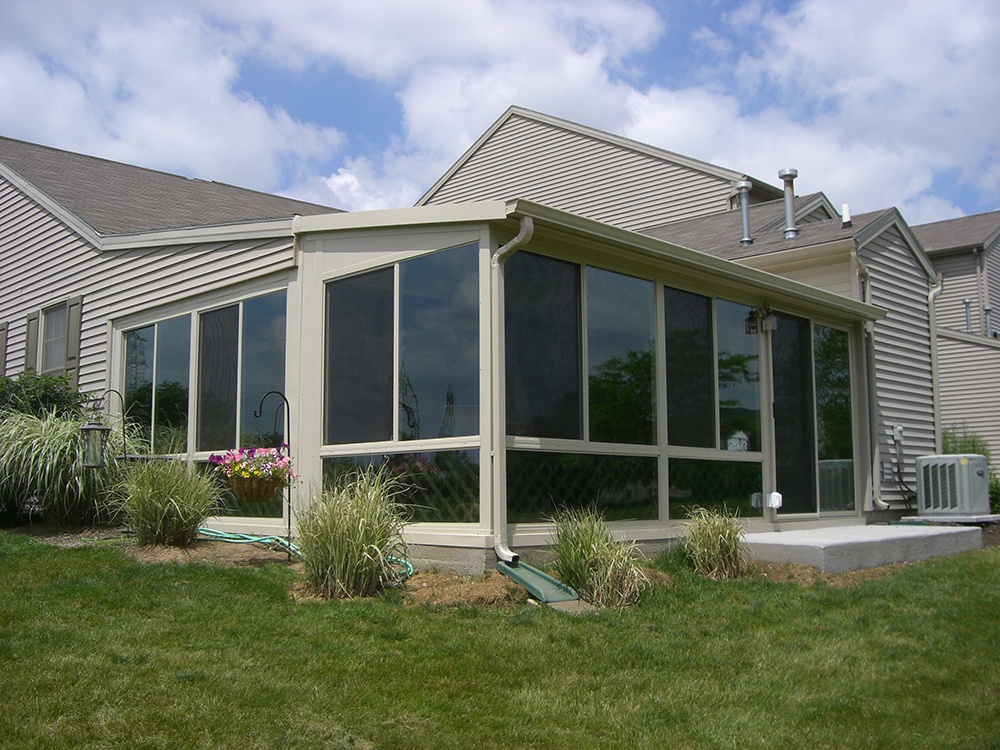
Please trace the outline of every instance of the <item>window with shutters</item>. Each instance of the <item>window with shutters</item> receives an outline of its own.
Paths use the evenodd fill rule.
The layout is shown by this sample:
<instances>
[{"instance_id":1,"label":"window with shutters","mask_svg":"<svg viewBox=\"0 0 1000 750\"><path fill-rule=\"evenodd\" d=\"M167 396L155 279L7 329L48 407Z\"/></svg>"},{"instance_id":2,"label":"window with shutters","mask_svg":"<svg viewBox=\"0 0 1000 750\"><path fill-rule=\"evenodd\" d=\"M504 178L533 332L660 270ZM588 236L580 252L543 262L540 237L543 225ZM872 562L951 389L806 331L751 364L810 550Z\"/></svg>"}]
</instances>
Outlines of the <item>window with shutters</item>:
<instances>
[{"instance_id":1,"label":"window with shutters","mask_svg":"<svg viewBox=\"0 0 1000 750\"><path fill-rule=\"evenodd\" d=\"M77 379L80 350L80 334L82 303L82 297L73 297L60 304L48 306L27 316L26 321L25 369L34 370L44 374L69 376L75 384Z\"/></svg>"}]
</instances>

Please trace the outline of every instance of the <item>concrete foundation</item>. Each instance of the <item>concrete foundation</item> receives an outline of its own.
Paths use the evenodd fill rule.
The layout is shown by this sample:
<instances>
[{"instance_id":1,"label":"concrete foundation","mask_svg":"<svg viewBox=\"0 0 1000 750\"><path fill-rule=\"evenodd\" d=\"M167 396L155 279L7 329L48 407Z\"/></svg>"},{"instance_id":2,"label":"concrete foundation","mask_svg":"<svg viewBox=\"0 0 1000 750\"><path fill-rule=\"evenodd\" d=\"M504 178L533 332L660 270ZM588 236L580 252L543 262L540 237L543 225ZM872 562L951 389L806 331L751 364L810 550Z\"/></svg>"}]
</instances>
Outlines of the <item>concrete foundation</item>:
<instances>
[{"instance_id":1,"label":"concrete foundation","mask_svg":"<svg viewBox=\"0 0 1000 750\"><path fill-rule=\"evenodd\" d=\"M977 527L897 525L889 526L871 525L795 530L747 534L745 538L752 557L761 562L800 564L817 567L827 573L838 573L902 562L914 562L979 549L982 545L982 531Z\"/></svg>"}]
</instances>

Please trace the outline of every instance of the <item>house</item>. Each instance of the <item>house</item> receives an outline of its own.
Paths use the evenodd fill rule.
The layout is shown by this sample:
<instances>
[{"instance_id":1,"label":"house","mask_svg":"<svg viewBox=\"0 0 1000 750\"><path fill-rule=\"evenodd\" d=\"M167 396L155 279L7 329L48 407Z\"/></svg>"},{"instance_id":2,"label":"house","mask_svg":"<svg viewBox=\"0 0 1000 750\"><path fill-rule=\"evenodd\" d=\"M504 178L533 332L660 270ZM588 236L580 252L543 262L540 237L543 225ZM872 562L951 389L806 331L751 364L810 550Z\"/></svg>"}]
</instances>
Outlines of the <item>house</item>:
<instances>
[{"instance_id":1,"label":"house","mask_svg":"<svg viewBox=\"0 0 1000 750\"><path fill-rule=\"evenodd\" d=\"M986 213L917 226L913 229L936 271L943 276L943 290L937 301L938 370L939 374L941 422L944 427L963 427L976 433L988 441L994 468L1000 456L1000 404L988 395L994 393L1000 378L1000 342L997 337L1000 319L994 317L994 311L1000 311L1000 211Z\"/></svg>"},{"instance_id":2,"label":"house","mask_svg":"<svg viewBox=\"0 0 1000 750\"><path fill-rule=\"evenodd\" d=\"M870 383L864 366L866 327L886 314L878 306L523 197L351 213L137 168L0 138L0 320L6 324L5 374L28 368L69 373L96 395L115 388L130 418L147 432L152 450L204 463L211 453L248 442L289 440L301 479L291 499L296 508L333 477L358 463L383 463L408 481L414 517L406 532L422 562L479 571L495 557L551 541L547 518L560 505L597 504L623 536L656 543L679 533L675 521L694 505L724 502L766 530L788 522L860 519L871 470L871 436L864 417ZM251 507L233 500L232 515L213 521L222 529L280 533L288 510L274 500Z\"/></svg>"}]
</instances>

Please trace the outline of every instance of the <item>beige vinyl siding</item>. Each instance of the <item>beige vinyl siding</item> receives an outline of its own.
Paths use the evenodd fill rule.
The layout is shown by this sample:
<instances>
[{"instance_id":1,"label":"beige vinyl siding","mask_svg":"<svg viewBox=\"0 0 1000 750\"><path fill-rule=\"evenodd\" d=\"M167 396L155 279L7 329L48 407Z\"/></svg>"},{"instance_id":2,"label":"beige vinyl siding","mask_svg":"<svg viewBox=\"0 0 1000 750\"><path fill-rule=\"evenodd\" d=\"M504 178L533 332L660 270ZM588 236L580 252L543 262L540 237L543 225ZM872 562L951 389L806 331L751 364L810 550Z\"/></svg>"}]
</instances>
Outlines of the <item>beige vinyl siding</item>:
<instances>
[{"instance_id":1,"label":"beige vinyl siding","mask_svg":"<svg viewBox=\"0 0 1000 750\"><path fill-rule=\"evenodd\" d=\"M515 115L508 120L424 203L439 204L520 197L628 229L640 228L728 209L731 186L728 180L612 143Z\"/></svg>"},{"instance_id":2,"label":"beige vinyl siding","mask_svg":"<svg viewBox=\"0 0 1000 750\"><path fill-rule=\"evenodd\" d=\"M1000 466L1000 421L996 417L996 409L984 408L984 401L994 405L1000 379L1000 341L945 331L939 331L938 345L941 415L942 427L964 426L988 440L994 469Z\"/></svg>"},{"instance_id":3,"label":"beige vinyl siding","mask_svg":"<svg viewBox=\"0 0 1000 750\"><path fill-rule=\"evenodd\" d=\"M970 298L973 331L978 333L983 330L982 311L982 303L979 290L977 269L978 257L971 252L934 257L932 261L936 271L944 275L944 287L936 302L935 308L937 324L940 328L963 332L967 332L967 324L964 300Z\"/></svg>"},{"instance_id":4,"label":"beige vinyl siding","mask_svg":"<svg viewBox=\"0 0 1000 750\"><path fill-rule=\"evenodd\" d=\"M753 267L853 299L860 300L860 292L857 276L849 260L844 257L804 264L769 265L766 256L757 256L737 262Z\"/></svg>"},{"instance_id":5,"label":"beige vinyl siding","mask_svg":"<svg viewBox=\"0 0 1000 750\"><path fill-rule=\"evenodd\" d=\"M1000 236L985 251L985 257L984 261L986 282L986 303L992 308L992 327L994 331L1000 330L1000 292Z\"/></svg>"},{"instance_id":6,"label":"beige vinyl siding","mask_svg":"<svg viewBox=\"0 0 1000 750\"><path fill-rule=\"evenodd\" d=\"M80 386L86 390L103 389L106 376L107 323L112 319L291 268L293 260L292 237L101 252L62 225L55 218L7 182L0 179L0 201L6 220L0 228L0 266L3 270L0 291L0 320L9 321L7 357L19 370L25 361L25 326L27 316L53 304L82 296L82 313L78 375Z\"/></svg>"},{"instance_id":7,"label":"beige vinyl siding","mask_svg":"<svg viewBox=\"0 0 1000 750\"><path fill-rule=\"evenodd\" d=\"M903 451L903 477L910 490L916 491L915 457L934 453L936 448L930 326L928 301L929 279L894 227L882 232L860 250L861 260L867 267L872 278L871 303L888 311L887 317L874 323L873 341L876 382L876 436L880 463L895 458L896 446L892 438L893 425L902 424L904 428ZM893 484L882 483L881 490L882 499L899 499L903 492Z\"/></svg>"}]
</instances>

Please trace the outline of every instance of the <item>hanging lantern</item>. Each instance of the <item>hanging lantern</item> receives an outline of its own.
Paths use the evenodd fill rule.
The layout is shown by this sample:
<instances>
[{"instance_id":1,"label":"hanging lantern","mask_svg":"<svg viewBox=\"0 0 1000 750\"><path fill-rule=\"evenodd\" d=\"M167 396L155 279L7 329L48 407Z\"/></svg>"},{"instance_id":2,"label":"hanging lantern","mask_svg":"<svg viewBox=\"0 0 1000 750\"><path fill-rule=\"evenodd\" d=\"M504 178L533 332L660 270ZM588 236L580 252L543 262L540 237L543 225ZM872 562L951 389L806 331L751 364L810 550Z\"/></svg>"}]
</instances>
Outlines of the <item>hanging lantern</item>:
<instances>
[{"instance_id":1,"label":"hanging lantern","mask_svg":"<svg viewBox=\"0 0 1000 750\"><path fill-rule=\"evenodd\" d=\"M84 447L83 468L102 468L106 466L104 457L107 441L111 428L93 419L80 428L84 439Z\"/></svg>"}]
</instances>

